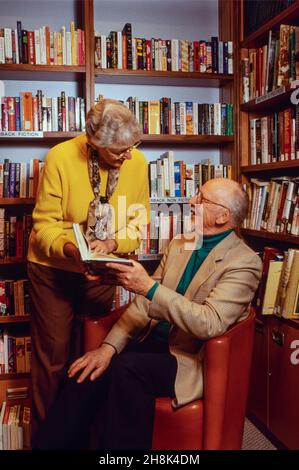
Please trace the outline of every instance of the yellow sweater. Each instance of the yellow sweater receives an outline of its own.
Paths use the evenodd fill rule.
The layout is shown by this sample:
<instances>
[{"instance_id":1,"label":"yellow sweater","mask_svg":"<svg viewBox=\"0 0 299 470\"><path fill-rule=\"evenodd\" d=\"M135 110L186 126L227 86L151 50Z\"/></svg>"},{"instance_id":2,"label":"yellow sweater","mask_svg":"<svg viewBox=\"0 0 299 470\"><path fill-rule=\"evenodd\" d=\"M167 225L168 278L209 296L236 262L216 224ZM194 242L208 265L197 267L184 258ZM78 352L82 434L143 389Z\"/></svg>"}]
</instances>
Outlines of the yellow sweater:
<instances>
[{"instance_id":1,"label":"yellow sweater","mask_svg":"<svg viewBox=\"0 0 299 470\"><path fill-rule=\"evenodd\" d=\"M30 237L28 256L29 261L56 268L72 271L79 271L72 259L65 256L63 252L64 244L68 242L76 243L71 223L79 223L85 230L89 204L95 197L89 180L86 141L87 136L83 135L57 145L50 150L46 157L38 192L36 204L33 213L33 227ZM148 170L146 159L142 153L135 149L132 153L132 159L124 161L121 167L118 183L109 201L115 211L115 224L114 228L118 245L117 252L122 253L129 253L136 249L140 243L142 225L149 222L149 203ZM108 174L108 170L100 169L101 181L101 195L105 195Z\"/></svg>"}]
</instances>

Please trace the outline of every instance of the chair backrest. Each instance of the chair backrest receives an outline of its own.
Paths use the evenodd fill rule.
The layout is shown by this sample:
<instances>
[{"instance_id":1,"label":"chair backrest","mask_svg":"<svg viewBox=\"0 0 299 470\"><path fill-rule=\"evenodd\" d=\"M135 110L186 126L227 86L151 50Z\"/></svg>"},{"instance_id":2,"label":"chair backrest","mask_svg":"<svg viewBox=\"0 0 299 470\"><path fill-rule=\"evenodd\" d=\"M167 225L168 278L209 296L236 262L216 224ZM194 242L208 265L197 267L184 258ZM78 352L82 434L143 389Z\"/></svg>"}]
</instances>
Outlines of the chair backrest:
<instances>
[{"instance_id":1,"label":"chair backrest","mask_svg":"<svg viewBox=\"0 0 299 470\"><path fill-rule=\"evenodd\" d=\"M203 399L204 419L204 449L241 449L249 383L251 362L253 347L254 323L255 316L252 310L247 318L231 327L225 334L218 338L209 339L205 346L204 373L204 395Z\"/></svg>"}]
</instances>

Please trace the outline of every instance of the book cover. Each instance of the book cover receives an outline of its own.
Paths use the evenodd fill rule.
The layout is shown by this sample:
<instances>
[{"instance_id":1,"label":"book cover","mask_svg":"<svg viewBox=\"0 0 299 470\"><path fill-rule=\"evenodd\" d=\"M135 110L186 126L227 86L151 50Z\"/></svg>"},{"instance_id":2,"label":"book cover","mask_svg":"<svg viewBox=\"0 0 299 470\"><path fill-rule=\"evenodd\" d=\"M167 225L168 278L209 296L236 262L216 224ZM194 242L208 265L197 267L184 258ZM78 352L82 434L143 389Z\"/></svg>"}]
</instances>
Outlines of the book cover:
<instances>
[{"instance_id":1,"label":"book cover","mask_svg":"<svg viewBox=\"0 0 299 470\"><path fill-rule=\"evenodd\" d=\"M128 259L116 257L115 255L111 254L104 254L92 252L89 247L88 243L81 231L79 224L73 224L73 228L78 247L80 254L81 260L86 264L89 271L93 274L98 274L102 273L107 269L105 264L109 262L124 264L132 267L132 262Z\"/></svg>"}]
</instances>

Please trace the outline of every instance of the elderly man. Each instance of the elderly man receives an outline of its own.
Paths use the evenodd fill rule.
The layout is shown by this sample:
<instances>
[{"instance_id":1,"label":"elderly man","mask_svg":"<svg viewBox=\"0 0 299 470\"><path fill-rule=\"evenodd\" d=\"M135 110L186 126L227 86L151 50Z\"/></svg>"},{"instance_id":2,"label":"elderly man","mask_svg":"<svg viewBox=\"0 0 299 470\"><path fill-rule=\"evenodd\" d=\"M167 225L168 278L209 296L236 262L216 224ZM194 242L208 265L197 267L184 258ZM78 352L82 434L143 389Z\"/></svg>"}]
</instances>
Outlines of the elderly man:
<instances>
[{"instance_id":1,"label":"elderly man","mask_svg":"<svg viewBox=\"0 0 299 470\"><path fill-rule=\"evenodd\" d=\"M67 448L78 445L81 434L93 418L97 404L105 401L105 429L103 446L110 449L150 449L154 416L155 398L159 396L173 396L173 407L179 407L201 397L203 390L203 377L202 370L203 356L202 345L205 340L222 334L234 323L247 317L247 307L253 297L261 275L262 268L260 258L235 234L234 229L242 223L248 208L247 196L238 183L225 179L215 179L207 182L195 198L191 199L195 235L194 244L184 237L175 238L171 243L154 275L150 277L139 262L130 267L107 265L114 276L114 281L128 289L139 294L114 326L99 348L87 353L72 364L69 370L69 380L59 399L50 412L35 444L35 448Z\"/></svg>"}]
</instances>

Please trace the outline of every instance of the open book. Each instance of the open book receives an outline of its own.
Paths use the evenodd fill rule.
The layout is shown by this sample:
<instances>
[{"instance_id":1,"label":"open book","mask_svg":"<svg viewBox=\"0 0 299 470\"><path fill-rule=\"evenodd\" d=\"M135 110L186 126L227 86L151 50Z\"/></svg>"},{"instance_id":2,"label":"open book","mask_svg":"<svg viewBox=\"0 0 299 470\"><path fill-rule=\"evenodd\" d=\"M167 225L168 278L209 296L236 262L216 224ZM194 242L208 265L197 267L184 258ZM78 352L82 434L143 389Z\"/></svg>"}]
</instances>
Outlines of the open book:
<instances>
[{"instance_id":1,"label":"open book","mask_svg":"<svg viewBox=\"0 0 299 470\"><path fill-rule=\"evenodd\" d=\"M124 258L119 258L112 254L106 254L96 253L92 252L88 245L88 241L82 233L79 224L74 223L73 228L77 243L80 254L81 260L86 263L89 271L94 274L103 274L108 268L104 265L109 262L112 263L119 263L131 266L134 264L129 260Z\"/></svg>"}]
</instances>

